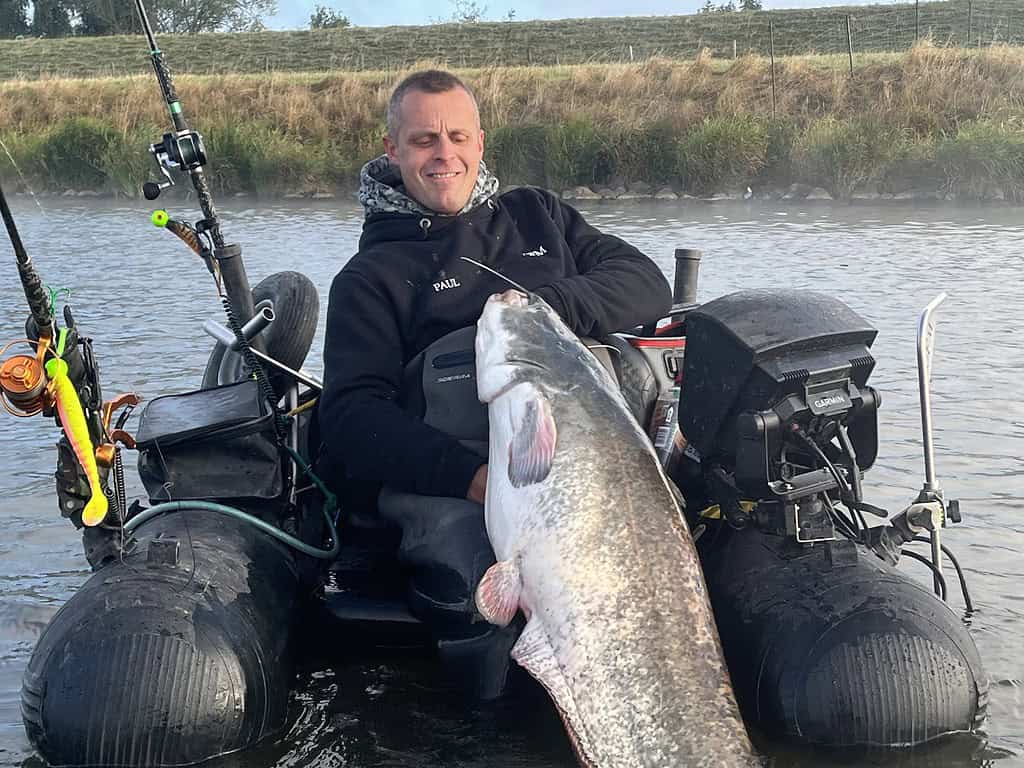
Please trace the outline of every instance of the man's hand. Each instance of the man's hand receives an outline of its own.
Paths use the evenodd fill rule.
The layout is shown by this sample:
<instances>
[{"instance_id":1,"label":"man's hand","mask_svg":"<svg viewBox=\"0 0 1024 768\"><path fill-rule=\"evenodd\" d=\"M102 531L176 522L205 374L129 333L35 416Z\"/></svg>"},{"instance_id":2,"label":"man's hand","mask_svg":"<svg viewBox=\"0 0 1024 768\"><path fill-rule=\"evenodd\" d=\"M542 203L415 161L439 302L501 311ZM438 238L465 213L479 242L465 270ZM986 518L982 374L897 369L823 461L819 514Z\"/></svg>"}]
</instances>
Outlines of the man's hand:
<instances>
[{"instance_id":1,"label":"man's hand","mask_svg":"<svg viewBox=\"0 0 1024 768\"><path fill-rule=\"evenodd\" d=\"M480 504L484 503L487 484L488 470L488 465L484 463L476 472L470 484L466 497L469 500Z\"/></svg>"}]
</instances>

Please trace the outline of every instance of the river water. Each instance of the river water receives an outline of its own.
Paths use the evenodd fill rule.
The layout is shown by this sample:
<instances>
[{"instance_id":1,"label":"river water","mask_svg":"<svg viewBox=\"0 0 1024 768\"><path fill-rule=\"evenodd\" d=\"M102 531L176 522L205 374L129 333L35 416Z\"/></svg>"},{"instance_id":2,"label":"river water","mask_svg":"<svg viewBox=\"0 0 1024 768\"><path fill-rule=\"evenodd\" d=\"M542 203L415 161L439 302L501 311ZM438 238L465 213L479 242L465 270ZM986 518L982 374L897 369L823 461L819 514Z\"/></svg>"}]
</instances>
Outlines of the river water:
<instances>
[{"instance_id":1,"label":"river water","mask_svg":"<svg viewBox=\"0 0 1024 768\"><path fill-rule=\"evenodd\" d=\"M793 204L773 209L764 205L630 202L581 205L590 221L637 244L670 274L675 246L704 250L699 297L702 301L737 289L810 288L838 296L879 328L873 385L882 392L879 459L865 480L868 501L897 510L912 500L923 480L914 344L918 312L941 290L950 294L939 315L933 385L937 473L948 497L960 498L965 521L944 536L964 565L977 610L969 622L993 688L985 734L906 755L826 756L779 750L775 765L1024 766L1024 414L1019 385L1024 366L1024 299L1021 294L1024 211L1000 208L963 209ZM152 229L142 203L82 203L18 198L13 204L26 246L50 285L69 288L79 325L95 339L107 395L134 390L147 398L197 387L212 342L199 331L203 320L221 315L212 281L201 262L169 235ZM428 659L381 657L346 665L309 664L300 672L293 694L290 729L280 740L223 762L247 768L310 766L365 768L389 766L572 766L558 720L544 702L515 700L484 709L469 709L445 687ZM43 419L18 420L0 416L0 766L40 766L23 733L19 709L20 679L35 641L51 615L89 575L78 536L58 512L51 493L56 427ZM225 232L243 244L252 282L283 268L306 272L326 297L331 278L357 247L361 211L350 201L260 205L238 198L222 205ZM0 344L21 337L25 313L10 249L0 245ZM307 368L319 371L323 308L320 328ZM195 207L178 201L170 213L193 218ZM914 579L926 577L920 564L902 565ZM960 611L960 597L953 589L950 602Z\"/></svg>"}]
</instances>

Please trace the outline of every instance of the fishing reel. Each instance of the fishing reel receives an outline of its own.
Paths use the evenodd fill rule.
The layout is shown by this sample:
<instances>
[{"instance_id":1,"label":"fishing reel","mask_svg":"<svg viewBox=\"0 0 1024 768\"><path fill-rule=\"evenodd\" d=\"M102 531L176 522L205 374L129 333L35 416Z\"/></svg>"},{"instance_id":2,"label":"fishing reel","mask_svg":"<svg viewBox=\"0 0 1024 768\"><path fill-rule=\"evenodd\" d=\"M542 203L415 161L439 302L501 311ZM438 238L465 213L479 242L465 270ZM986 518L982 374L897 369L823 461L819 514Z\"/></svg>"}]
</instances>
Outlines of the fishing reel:
<instances>
[{"instance_id":1,"label":"fishing reel","mask_svg":"<svg viewBox=\"0 0 1024 768\"><path fill-rule=\"evenodd\" d=\"M32 417L42 412L49 404L46 390L47 380L41 355L16 354L6 359L1 359L17 343L31 343L27 339L13 342L5 346L0 352L0 402L7 412L17 417Z\"/></svg>"},{"instance_id":2,"label":"fishing reel","mask_svg":"<svg viewBox=\"0 0 1024 768\"><path fill-rule=\"evenodd\" d=\"M146 182L143 186L144 197L151 201L156 200L164 189L174 186L171 170L189 172L201 168L208 162L203 137L196 131L190 129L164 135L162 141L151 145L149 151L153 155L162 174L165 178L165 182Z\"/></svg>"}]
</instances>

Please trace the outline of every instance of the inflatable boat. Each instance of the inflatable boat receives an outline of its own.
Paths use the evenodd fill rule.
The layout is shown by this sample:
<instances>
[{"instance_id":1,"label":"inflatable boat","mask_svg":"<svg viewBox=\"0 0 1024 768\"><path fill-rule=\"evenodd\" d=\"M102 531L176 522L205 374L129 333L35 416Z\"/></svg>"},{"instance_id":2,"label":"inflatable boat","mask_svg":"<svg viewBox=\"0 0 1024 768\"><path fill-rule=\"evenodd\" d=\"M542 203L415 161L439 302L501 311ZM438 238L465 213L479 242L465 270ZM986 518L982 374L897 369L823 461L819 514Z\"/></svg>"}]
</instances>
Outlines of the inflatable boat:
<instances>
[{"instance_id":1,"label":"inflatable boat","mask_svg":"<svg viewBox=\"0 0 1024 768\"><path fill-rule=\"evenodd\" d=\"M203 175L205 152L200 136L188 127L140 1L136 0L175 129L150 148L167 179L144 190L154 200L178 172L189 174L205 216L196 225L154 216L201 257L225 296L226 325L210 320L204 328L216 344L197 391L150 399L132 436L125 429L134 394L104 401L91 341L79 333L69 309L59 325L0 191L4 219L14 247L31 315L26 334L32 352L0 359L3 405L16 416L55 415L65 434L58 451L57 500L61 512L84 530L85 552L95 572L53 618L39 639L24 676L21 707L29 739L48 764L66 766L183 766L246 749L283 731L299 623L373 643L430 643L423 621L428 583L442 575L474 586L475 572L450 546L476 505L383 490L371 514L348 511L317 471L316 378L302 370L318 317L318 292L295 271L273 275L251 290L238 246L226 242ZM614 377L680 493L699 552L731 676L748 727L773 739L837 748L914 746L976 728L986 713L987 687L978 652L959 614L947 603L950 564L970 601L957 564L940 536L960 516L956 504L945 500L931 469L927 374L932 309L924 315L919 345L926 479L919 497L893 516L868 502L865 474L876 459L880 394L869 385L875 331L839 299L806 291L743 292L696 304L698 254L677 251L675 306L663 323L589 344ZM486 451L486 413L476 398L472 327L442 338L409 365L407 380L419 417ZM468 638L439 650L479 696L496 695L509 660L507 647ZM123 454L134 449L147 498L127 503ZM908 555L932 570L932 590L895 568ZM407 525L429 508L431 526ZM931 546L927 557L912 549L919 540Z\"/></svg>"},{"instance_id":2,"label":"inflatable boat","mask_svg":"<svg viewBox=\"0 0 1024 768\"><path fill-rule=\"evenodd\" d=\"M596 350L619 380L628 404L656 441L682 494L702 561L729 668L746 719L754 732L814 745L902 747L973 729L985 714L986 691L980 658L960 616L939 596L894 567L904 544L931 530L931 508L920 503L876 527L863 525L863 512L882 513L863 500L862 474L875 459L879 394L868 385L874 330L838 300L808 292L743 292L698 305L683 300L661 330L603 338ZM377 515L336 516L332 495L302 474L314 458L316 381L290 380L279 397L295 415L279 451L272 410L255 380L222 381L237 355L227 338L214 349L204 389L153 399L143 411L135 438L148 501L124 509L125 522L102 529L109 545L93 551L96 571L44 630L25 675L22 702L27 733L46 761L56 765L183 766L249 747L283 728L292 669L292 629L300 622L321 622L326 630L372 642L430 642L417 610L417 580L430 580L441 567L470 580L471 566L454 563L450 545L465 512L464 505L384 491ZM437 341L414 368L422 386L426 420L467 440L486 438L473 378L472 328ZM271 359L286 342L291 366L299 367L284 305L289 299L315 313L309 282L291 272L273 277L255 289L274 334L264 354ZM486 648L461 650L458 667L483 691L506 660ZM430 506L433 524L410 540L393 521ZM396 558L400 548L417 550L415 573ZM690 440L683 451L671 450L677 423ZM458 388L437 385L455 375ZM693 276L692 253L681 259ZM72 483L59 495L74 498Z\"/></svg>"}]
</instances>

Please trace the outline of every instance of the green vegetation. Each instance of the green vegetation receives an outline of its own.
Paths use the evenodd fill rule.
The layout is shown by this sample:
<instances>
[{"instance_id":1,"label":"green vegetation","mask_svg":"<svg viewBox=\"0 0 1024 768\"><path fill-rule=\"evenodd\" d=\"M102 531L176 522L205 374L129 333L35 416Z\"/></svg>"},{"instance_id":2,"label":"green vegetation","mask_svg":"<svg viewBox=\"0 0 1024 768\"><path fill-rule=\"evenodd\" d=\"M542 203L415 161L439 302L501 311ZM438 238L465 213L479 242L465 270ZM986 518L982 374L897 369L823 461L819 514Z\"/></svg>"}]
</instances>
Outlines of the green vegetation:
<instances>
[{"instance_id":1,"label":"green vegetation","mask_svg":"<svg viewBox=\"0 0 1024 768\"><path fill-rule=\"evenodd\" d=\"M977 198L994 197L1024 200L1024 50L1001 45L975 50L940 48L925 42L906 53L864 55L852 78L837 56L796 57L777 59L775 99L772 95L770 61L759 56L717 61L706 52L689 62L653 59L633 64L471 69L460 72L477 94L487 138L486 159L505 183L534 183L558 190L577 185L613 186L638 180L695 194L746 189L784 189L794 182L822 187L841 199L862 191L900 192L919 188ZM407 71L357 73L182 76L177 85L187 112L206 137L212 162L208 172L215 192L272 194L353 189L362 163L380 152L385 104L392 87ZM146 148L164 132L167 122L152 75L134 77L0 82L0 137L24 179L0 151L0 173L7 181L37 190L93 189L132 195L153 172Z\"/></svg>"},{"instance_id":2,"label":"green vegetation","mask_svg":"<svg viewBox=\"0 0 1024 768\"><path fill-rule=\"evenodd\" d=\"M814 121L796 141L793 148L793 160L797 176L809 183L825 188L833 197L845 198L870 183L882 180L890 169L896 170L909 147L900 126L869 114L841 120L831 116Z\"/></svg>"},{"instance_id":3,"label":"green vegetation","mask_svg":"<svg viewBox=\"0 0 1024 768\"><path fill-rule=\"evenodd\" d=\"M417 27L345 27L302 31L162 36L161 44L176 72L197 74L356 70L363 71L400 70L426 57L457 68L642 61L652 57L691 59L706 47L717 57L769 53L769 22L774 23L776 55L847 53L846 15L851 15L854 53L907 50L914 42L916 32L940 45L980 46L996 43L1024 43L1024 11L1019 0L945 0L941 2L921 2L919 26L913 3L706 14L643 18L571 19L556 21L451 23ZM0 40L0 78L116 76L148 72L145 44L136 36L105 36L44 39Z\"/></svg>"},{"instance_id":4,"label":"green vegetation","mask_svg":"<svg viewBox=\"0 0 1024 768\"><path fill-rule=\"evenodd\" d=\"M1 0L0 5L0 37L6 38L26 35L49 38L79 35L141 34L142 27L133 3L113 0L32 0ZM151 0L147 4L148 17L157 31L190 34L213 31L255 31L263 29L262 17L275 11L275 0Z\"/></svg>"}]
</instances>

